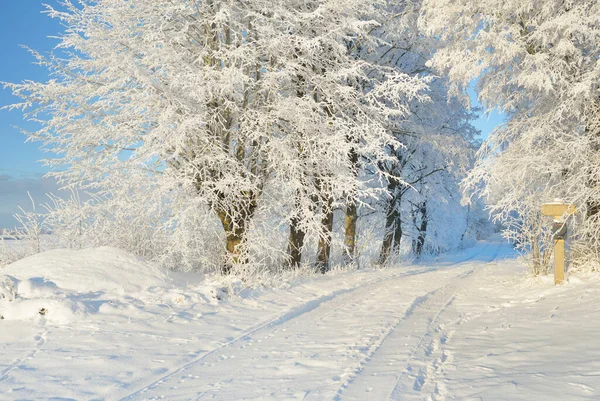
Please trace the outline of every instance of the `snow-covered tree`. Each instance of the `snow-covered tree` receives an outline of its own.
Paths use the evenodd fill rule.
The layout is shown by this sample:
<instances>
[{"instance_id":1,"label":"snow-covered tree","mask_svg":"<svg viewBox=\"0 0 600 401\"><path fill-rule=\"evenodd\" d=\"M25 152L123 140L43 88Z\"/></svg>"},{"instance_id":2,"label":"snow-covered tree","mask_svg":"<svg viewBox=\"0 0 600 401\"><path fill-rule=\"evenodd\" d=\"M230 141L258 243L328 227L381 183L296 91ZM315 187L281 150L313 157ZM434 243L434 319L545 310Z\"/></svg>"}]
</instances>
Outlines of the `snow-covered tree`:
<instances>
[{"instance_id":1,"label":"snow-covered tree","mask_svg":"<svg viewBox=\"0 0 600 401\"><path fill-rule=\"evenodd\" d=\"M393 2L394 15L399 19L402 30L380 29L381 36L390 46L380 48L376 55L381 63L389 65L409 75L427 79L429 84L429 98L427 102L410 102L408 115L393 121L392 131L402 146L389 148L392 158L380 161L380 168L388 173L386 180L388 194L384 205L385 221L384 234L378 263L385 264L394 251L398 253L407 229L417 220L420 228L413 241L421 241L417 254L423 249L425 234L430 219L426 218L428 205L430 212L439 209L438 205L449 201L457 206L458 215L436 215L447 234L436 238L461 238L457 233L465 219L460 203L461 197L458 184L472 164L473 149L472 142L477 132L470 123L477 115L457 98L448 93L449 84L446 78L437 75L427 64L439 45L439 39L426 35L417 24L422 2ZM431 241L437 244L430 248L447 249L457 246L443 241ZM452 218L463 219L461 224L450 224ZM437 226L433 224L430 229Z\"/></svg>"},{"instance_id":2,"label":"snow-covered tree","mask_svg":"<svg viewBox=\"0 0 600 401\"><path fill-rule=\"evenodd\" d=\"M431 64L440 74L447 74L454 83L454 92L465 92L469 84L476 79L479 99L486 108L496 108L508 114L508 122L489 137L479 154L479 161L470 178L470 188L476 188L483 182L483 194L489 197L492 210L500 221L508 223L507 235L517 239L524 247L534 250L534 266L549 258L540 255L540 240L545 236L539 225L544 224L539 211L542 203L559 198L575 203L581 211L575 230L576 247L589 254L582 259L598 258L600 187L598 179L600 172L600 50L600 2L584 0L563 1L511 0L500 2L489 0L465 0L453 2L438 0L425 0L422 25L431 34L440 38L445 45L436 54ZM544 270L539 266L535 266L535 272Z\"/></svg>"},{"instance_id":3,"label":"snow-covered tree","mask_svg":"<svg viewBox=\"0 0 600 401\"><path fill-rule=\"evenodd\" d=\"M461 245L461 241L456 241L466 229L468 208L462 205L462 196L459 184L471 167L475 150L472 141L475 130L469 123L473 116L456 99L449 101L439 99L429 105L422 105L414 110L413 120L407 122L405 128L411 130L396 132L404 146L394 150L395 160L383 163L382 168L390 172L387 182L389 195L384 206L386 217L384 236L379 258L379 264L385 264L393 253L400 252L402 241L406 239L409 243L420 244L413 247L416 255L420 255L423 249L428 231L438 233L428 237L429 243L428 249L437 251L453 249Z\"/></svg>"},{"instance_id":4,"label":"snow-covered tree","mask_svg":"<svg viewBox=\"0 0 600 401\"><path fill-rule=\"evenodd\" d=\"M56 177L66 186L93 191L98 200L95 219L108 222L103 216L121 214L109 238L121 238L116 232L129 230L125 244L154 243L157 237L166 238L161 247L168 255L190 254L190 248L211 248L202 241L214 236L225 241L224 262L214 262L226 272L247 262L251 255L248 245L256 213L269 216L272 228L288 224L308 237L318 238L318 262L325 271L329 262L333 208L378 194L379 189L358 177L355 169L388 158L387 145L400 146L390 133L389 121L407 112L407 101L424 99L425 80L355 55L354 47L367 51L381 46L381 40L371 34L374 28L393 18L384 1L348 0L208 1L168 0L64 2L62 9L48 8L49 16L60 19L66 28L53 55L34 54L40 63L52 70L52 80L8 85L24 101L14 106L27 110L29 117L40 121L44 127L29 136L60 156L47 161ZM305 240L290 242L290 249L301 249ZM223 235L214 232L215 218L221 225ZM189 231L185 241L169 242Z\"/></svg>"},{"instance_id":5,"label":"snow-covered tree","mask_svg":"<svg viewBox=\"0 0 600 401\"><path fill-rule=\"evenodd\" d=\"M286 42L279 44L291 62L290 74L293 78L293 92L287 95L288 104L281 109L286 118L286 148L298 162L293 175L277 177L276 182L288 182L292 191L286 198L294 200L288 220L290 227L288 251L291 265L299 265L303 246L309 237L318 237L317 265L326 270L330 257L334 209L346 205L354 205L362 198L376 195L377 190L358 179L358 170L376 160L388 157L384 150L386 144L394 141L388 126L391 117L405 114L407 101L415 97L420 102L424 97L419 92L426 88L425 82L418 78L412 78L395 69L358 55L374 51L381 46L381 39L373 34L373 29L393 17L384 4L352 0L331 2L287 2L282 13L287 21L297 21L286 37Z\"/></svg>"}]
</instances>

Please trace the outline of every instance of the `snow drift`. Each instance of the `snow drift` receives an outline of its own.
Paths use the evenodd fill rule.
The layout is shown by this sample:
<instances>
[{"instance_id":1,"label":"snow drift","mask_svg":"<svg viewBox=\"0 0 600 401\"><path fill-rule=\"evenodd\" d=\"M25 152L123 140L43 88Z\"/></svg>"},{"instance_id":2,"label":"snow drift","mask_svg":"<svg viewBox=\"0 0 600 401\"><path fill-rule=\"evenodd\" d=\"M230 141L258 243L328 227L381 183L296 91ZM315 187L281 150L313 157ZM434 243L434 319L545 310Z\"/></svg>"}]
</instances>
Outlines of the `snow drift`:
<instances>
[{"instance_id":1,"label":"snow drift","mask_svg":"<svg viewBox=\"0 0 600 401\"><path fill-rule=\"evenodd\" d=\"M113 247L101 247L92 249L76 250L54 250L42 253L23 259L4 268L0 277L0 315L5 319L14 319L43 318L57 323L69 321L76 314L80 314L90 310L89 305L91 300L143 297L145 291L154 287L166 288L168 276L156 266L143 261L128 252Z\"/></svg>"},{"instance_id":2,"label":"snow drift","mask_svg":"<svg viewBox=\"0 0 600 401\"><path fill-rule=\"evenodd\" d=\"M16 262L6 267L2 272L21 280L28 280L42 277L46 280L54 283L60 288L68 290L86 292L111 290L120 293L136 292L149 287L164 285L167 276L158 267L143 261L128 252L112 247L101 247L92 249L76 250L54 250L35 255Z\"/></svg>"}]
</instances>

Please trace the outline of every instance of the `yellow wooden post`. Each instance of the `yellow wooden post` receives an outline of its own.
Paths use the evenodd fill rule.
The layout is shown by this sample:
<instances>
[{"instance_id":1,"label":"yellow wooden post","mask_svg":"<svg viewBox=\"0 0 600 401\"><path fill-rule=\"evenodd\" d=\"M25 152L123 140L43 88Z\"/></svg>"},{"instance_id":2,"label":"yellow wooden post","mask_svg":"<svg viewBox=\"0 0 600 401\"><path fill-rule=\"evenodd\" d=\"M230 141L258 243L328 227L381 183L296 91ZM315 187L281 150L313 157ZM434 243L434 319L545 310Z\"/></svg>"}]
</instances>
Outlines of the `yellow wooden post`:
<instances>
[{"instance_id":1,"label":"yellow wooden post","mask_svg":"<svg viewBox=\"0 0 600 401\"><path fill-rule=\"evenodd\" d=\"M555 279L555 284L563 284L565 273L565 247L564 234L554 236L554 261L555 269L554 273ZM561 202L555 202L542 205L542 214L548 216L554 217L554 221L558 227L564 228L565 223L562 221L563 216L575 214L577 211L575 205L568 205Z\"/></svg>"},{"instance_id":2,"label":"yellow wooden post","mask_svg":"<svg viewBox=\"0 0 600 401\"><path fill-rule=\"evenodd\" d=\"M564 255L565 247L565 242L563 238L555 240L554 248L555 270L554 275L555 281L555 285L562 284L564 280L565 270L565 253Z\"/></svg>"}]
</instances>

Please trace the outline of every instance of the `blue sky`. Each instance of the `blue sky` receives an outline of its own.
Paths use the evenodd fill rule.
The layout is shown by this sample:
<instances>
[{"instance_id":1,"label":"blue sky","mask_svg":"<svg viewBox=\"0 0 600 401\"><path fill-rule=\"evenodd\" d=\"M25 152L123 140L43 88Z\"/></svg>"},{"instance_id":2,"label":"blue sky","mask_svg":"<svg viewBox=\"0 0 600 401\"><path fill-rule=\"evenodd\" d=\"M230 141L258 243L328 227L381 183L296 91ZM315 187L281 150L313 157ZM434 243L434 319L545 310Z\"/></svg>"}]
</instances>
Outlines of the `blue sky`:
<instances>
[{"instance_id":1,"label":"blue sky","mask_svg":"<svg viewBox=\"0 0 600 401\"><path fill-rule=\"evenodd\" d=\"M494 110L492 112L486 115L481 115L478 120L474 121L473 125L481 131L483 139L487 137L491 131L500 125L505 121L505 116ZM479 105L479 104L473 96L471 96L472 101Z\"/></svg>"},{"instance_id":2,"label":"blue sky","mask_svg":"<svg viewBox=\"0 0 600 401\"><path fill-rule=\"evenodd\" d=\"M25 122L20 111L5 111L0 111L0 228L15 226L12 216L17 210L18 204L30 209L27 191L31 193L36 201L45 202L45 193L56 192L57 186L52 180L41 177L47 170L39 161L46 156L38 149L39 143L24 143L26 138L14 125L27 129L34 129L35 125ZM56 44L56 40L47 38L61 31L58 22L41 13L44 9L42 3L54 4L53 0L23 0L13 1L1 0L0 5L0 82L20 82L24 80L47 80L47 72L41 67L33 64L33 58L21 44L40 51L48 51ZM19 101L12 96L9 90L0 88L0 107Z\"/></svg>"},{"instance_id":3,"label":"blue sky","mask_svg":"<svg viewBox=\"0 0 600 401\"><path fill-rule=\"evenodd\" d=\"M28 190L37 202L45 202L45 193L57 191L57 185L50 179L42 177L48 170L39 161L46 156L39 148L38 143L25 143L26 137L14 125L31 131L36 126L25 121L20 111L0 111L0 227L12 227L15 223L12 217L20 205L30 208L30 203L27 194ZM27 46L43 53L51 50L57 42L47 36L54 36L62 30L59 22L42 13L44 9L43 3L56 4L54 0L0 0L0 81L17 83L26 80L45 81L48 73L41 67L33 64L33 57L21 45ZM493 112L489 117L483 116L475 124L485 135L502 122L502 116ZM6 89L0 89L0 107L19 101Z\"/></svg>"}]
</instances>

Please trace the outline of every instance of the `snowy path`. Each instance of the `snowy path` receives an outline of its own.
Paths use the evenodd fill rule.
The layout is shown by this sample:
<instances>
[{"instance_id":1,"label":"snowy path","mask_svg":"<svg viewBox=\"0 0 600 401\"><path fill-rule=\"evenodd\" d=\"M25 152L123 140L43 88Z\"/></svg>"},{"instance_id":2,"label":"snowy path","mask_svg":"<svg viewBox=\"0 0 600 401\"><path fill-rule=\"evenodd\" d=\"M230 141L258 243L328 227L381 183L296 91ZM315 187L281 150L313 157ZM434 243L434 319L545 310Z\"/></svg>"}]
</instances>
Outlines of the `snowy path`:
<instances>
[{"instance_id":1,"label":"snowy path","mask_svg":"<svg viewBox=\"0 0 600 401\"><path fill-rule=\"evenodd\" d=\"M280 318L254 329L176 370L163 376L123 399L159 399L163 396L173 400L236 399L242 393L245 399L364 399L367 395L372 399L385 399L394 393L406 395L406 380L423 381L422 373L413 379L412 371L415 360L423 354L431 355L432 345L427 343L433 335L434 327L440 315L451 302L464 280L477 269L467 262L479 253L475 252L460 263L453 263L441 271L426 269L384 275L357 288L336 292L290 311ZM487 262L492 261L498 254L500 244L492 244L492 256ZM418 391L422 386L410 386Z\"/></svg>"},{"instance_id":2,"label":"snowy path","mask_svg":"<svg viewBox=\"0 0 600 401\"><path fill-rule=\"evenodd\" d=\"M257 291L220 303L210 296L203 281L174 288L150 287L134 296L100 292L70 294L66 299L86 308L64 324L44 318L0 321L0 400L300 400L479 400L492 401L537 400L552 401L600 399L600 345L592 339L600 338L600 276L572 277L566 286L554 287L550 279L534 280L523 275L525 271L507 244L483 242L471 249L427 263L379 270L363 270L301 280L284 289Z\"/></svg>"}]
</instances>

